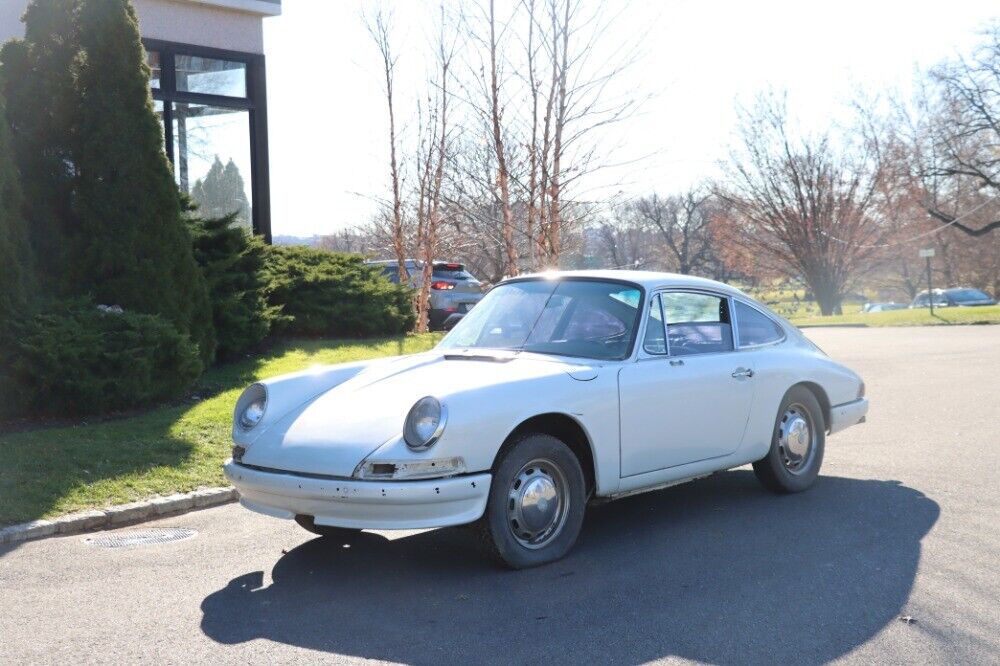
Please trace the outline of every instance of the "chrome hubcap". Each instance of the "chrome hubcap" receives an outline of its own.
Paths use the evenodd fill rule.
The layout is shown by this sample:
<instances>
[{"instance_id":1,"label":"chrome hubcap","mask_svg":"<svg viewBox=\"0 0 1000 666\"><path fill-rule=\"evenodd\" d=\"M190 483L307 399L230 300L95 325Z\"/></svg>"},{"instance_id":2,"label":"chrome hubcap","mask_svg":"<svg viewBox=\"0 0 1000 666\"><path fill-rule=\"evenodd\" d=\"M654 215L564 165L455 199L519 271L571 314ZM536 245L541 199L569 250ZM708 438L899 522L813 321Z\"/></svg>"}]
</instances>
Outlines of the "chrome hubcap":
<instances>
[{"instance_id":1,"label":"chrome hubcap","mask_svg":"<svg viewBox=\"0 0 1000 666\"><path fill-rule=\"evenodd\" d=\"M514 538L523 546L530 549L541 548L555 538L561 531L567 515L568 496L566 479L558 466L548 460L537 459L525 464L515 477L508 491L508 524Z\"/></svg>"},{"instance_id":2,"label":"chrome hubcap","mask_svg":"<svg viewBox=\"0 0 1000 666\"><path fill-rule=\"evenodd\" d=\"M782 416L779 426L779 435L778 442L783 464L791 472L797 474L802 472L808 467L814 448L814 437L808 413L802 405L794 404L789 406Z\"/></svg>"}]
</instances>

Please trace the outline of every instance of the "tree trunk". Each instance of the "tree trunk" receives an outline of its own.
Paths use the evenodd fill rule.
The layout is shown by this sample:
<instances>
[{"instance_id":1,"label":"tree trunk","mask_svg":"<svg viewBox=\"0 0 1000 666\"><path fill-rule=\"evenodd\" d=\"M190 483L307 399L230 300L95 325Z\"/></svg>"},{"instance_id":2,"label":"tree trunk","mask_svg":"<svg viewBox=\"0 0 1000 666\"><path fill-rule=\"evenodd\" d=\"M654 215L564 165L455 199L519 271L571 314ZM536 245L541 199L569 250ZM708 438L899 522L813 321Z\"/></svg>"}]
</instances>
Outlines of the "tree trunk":
<instances>
[{"instance_id":1,"label":"tree trunk","mask_svg":"<svg viewBox=\"0 0 1000 666\"><path fill-rule=\"evenodd\" d=\"M825 276L816 276L808 279L809 285L813 292L823 316L842 314L842 298L841 289L838 288L831 279Z\"/></svg>"}]
</instances>

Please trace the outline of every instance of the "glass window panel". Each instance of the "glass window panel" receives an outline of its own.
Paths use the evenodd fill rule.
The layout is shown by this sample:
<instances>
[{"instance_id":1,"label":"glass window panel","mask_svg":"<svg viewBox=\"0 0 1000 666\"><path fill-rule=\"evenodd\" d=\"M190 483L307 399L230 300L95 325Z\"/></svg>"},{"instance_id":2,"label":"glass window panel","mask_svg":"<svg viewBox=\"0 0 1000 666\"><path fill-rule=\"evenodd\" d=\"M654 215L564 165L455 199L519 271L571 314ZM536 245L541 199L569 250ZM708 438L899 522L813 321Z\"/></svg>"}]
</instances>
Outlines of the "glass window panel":
<instances>
[{"instance_id":1,"label":"glass window panel","mask_svg":"<svg viewBox=\"0 0 1000 666\"><path fill-rule=\"evenodd\" d=\"M162 69L161 64L160 53L156 51L147 51L147 64L151 70L150 81L150 85L151 89L159 89L161 86Z\"/></svg>"},{"instance_id":2,"label":"glass window panel","mask_svg":"<svg viewBox=\"0 0 1000 666\"><path fill-rule=\"evenodd\" d=\"M161 135L161 141L165 141L165 130L163 113L164 109L164 105L163 101L159 100L153 100L154 111L160 123Z\"/></svg>"},{"instance_id":3,"label":"glass window panel","mask_svg":"<svg viewBox=\"0 0 1000 666\"><path fill-rule=\"evenodd\" d=\"M660 295L655 295L650 304L647 320L643 346L646 352L652 354L663 354L667 353L665 332L660 304Z\"/></svg>"},{"instance_id":4,"label":"glass window panel","mask_svg":"<svg viewBox=\"0 0 1000 666\"><path fill-rule=\"evenodd\" d=\"M196 104L173 103L173 132L175 177L182 191L190 194L203 215L215 217L236 213L236 223L250 230L252 225L250 120L248 111Z\"/></svg>"},{"instance_id":5,"label":"glass window panel","mask_svg":"<svg viewBox=\"0 0 1000 666\"><path fill-rule=\"evenodd\" d=\"M740 346L762 345L776 342L783 337L783 333L776 323L756 309L737 301L735 307L739 333Z\"/></svg>"},{"instance_id":6,"label":"glass window panel","mask_svg":"<svg viewBox=\"0 0 1000 666\"><path fill-rule=\"evenodd\" d=\"M246 77L246 63L187 55L175 55L176 87L178 91L238 97L247 97Z\"/></svg>"},{"instance_id":7,"label":"glass window panel","mask_svg":"<svg viewBox=\"0 0 1000 666\"><path fill-rule=\"evenodd\" d=\"M729 351L733 350L733 337L726 299L706 294L681 292L669 292L662 295L663 312L666 319L669 350L672 356L678 356Z\"/></svg>"}]
</instances>

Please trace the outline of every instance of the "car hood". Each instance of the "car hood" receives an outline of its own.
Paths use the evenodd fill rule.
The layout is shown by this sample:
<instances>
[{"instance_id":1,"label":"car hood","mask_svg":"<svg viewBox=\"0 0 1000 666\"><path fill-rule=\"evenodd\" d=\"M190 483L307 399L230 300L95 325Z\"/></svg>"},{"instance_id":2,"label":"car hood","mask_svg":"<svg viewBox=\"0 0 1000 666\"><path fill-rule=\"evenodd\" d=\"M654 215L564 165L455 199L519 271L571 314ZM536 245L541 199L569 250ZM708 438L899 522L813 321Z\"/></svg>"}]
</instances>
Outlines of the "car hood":
<instances>
[{"instance_id":1,"label":"car hood","mask_svg":"<svg viewBox=\"0 0 1000 666\"><path fill-rule=\"evenodd\" d=\"M383 444L400 436L406 415L416 400L428 395L437 396L447 408L450 398L460 393L477 392L476 400L489 400L491 390L554 375L585 381L593 378L595 370L587 365L534 355L492 352L488 354L431 352L377 364L300 405L273 423L247 448L242 459L243 464L288 471L350 478L359 463Z\"/></svg>"}]
</instances>

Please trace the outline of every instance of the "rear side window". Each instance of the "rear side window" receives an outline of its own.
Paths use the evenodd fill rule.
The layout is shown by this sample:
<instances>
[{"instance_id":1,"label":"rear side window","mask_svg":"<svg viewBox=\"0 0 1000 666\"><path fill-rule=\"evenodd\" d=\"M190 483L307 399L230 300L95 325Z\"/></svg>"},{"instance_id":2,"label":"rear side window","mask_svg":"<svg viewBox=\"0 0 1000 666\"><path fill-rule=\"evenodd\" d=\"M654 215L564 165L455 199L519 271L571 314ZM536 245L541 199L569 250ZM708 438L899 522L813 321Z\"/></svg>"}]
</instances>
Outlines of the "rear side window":
<instances>
[{"instance_id":1,"label":"rear side window","mask_svg":"<svg viewBox=\"0 0 1000 666\"><path fill-rule=\"evenodd\" d=\"M457 280L467 280L474 279L472 275L466 271L464 265L456 263L435 263L432 267L432 275L436 278L443 278Z\"/></svg>"},{"instance_id":2,"label":"rear side window","mask_svg":"<svg viewBox=\"0 0 1000 666\"><path fill-rule=\"evenodd\" d=\"M735 309L737 322L739 342L741 347L763 345L777 342L783 338L784 334L778 324L759 311L741 302L736 301Z\"/></svg>"},{"instance_id":3,"label":"rear side window","mask_svg":"<svg viewBox=\"0 0 1000 666\"><path fill-rule=\"evenodd\" d=\"M399 278L398 269L398 265L384 265L382 268L383 273L391 282L398 283Z\"/></svg>"},{"instance_id":4,"label":"rear side window","mask_svg":"<svg viewBox=\"0 0 1000 666\"><path fill-rule=\"evenodd\" d=\"M728 305L728 299L708 294L692 292L666 292L661 294L662 310L666 325L669 355L677 356L733 351L733 335Z\"/></svg>"}]
</instances>

